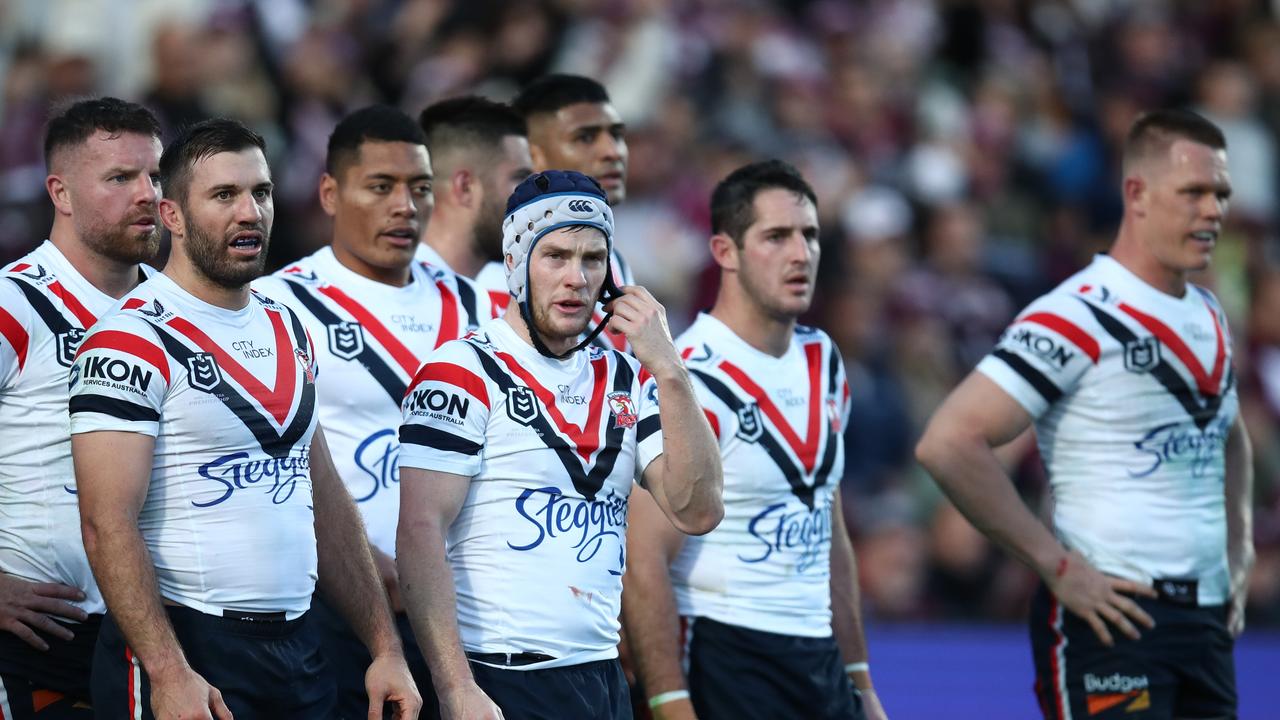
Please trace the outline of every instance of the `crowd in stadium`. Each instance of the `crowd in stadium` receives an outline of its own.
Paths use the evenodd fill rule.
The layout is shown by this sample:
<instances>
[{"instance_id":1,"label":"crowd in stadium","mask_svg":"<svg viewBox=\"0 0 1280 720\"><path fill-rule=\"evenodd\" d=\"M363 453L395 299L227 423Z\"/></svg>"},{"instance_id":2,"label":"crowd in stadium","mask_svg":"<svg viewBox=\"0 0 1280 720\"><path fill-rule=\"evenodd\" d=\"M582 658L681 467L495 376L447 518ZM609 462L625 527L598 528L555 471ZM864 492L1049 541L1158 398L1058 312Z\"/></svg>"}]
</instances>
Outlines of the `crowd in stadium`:
<instances>
[{"instance_id":1,"label":"crowd in stadium","mask_svg":"<svg viewBox=\"0 0 1280 720\"><path fill-rule=\"evenodd\" d=\"M311 253L330 236L315 193L329 134L343 114L373 102L394 103L413 116L433 101L470 91L506 101L527 81L554 70L599 78L627 125L629 197L616 211L619 249L642 282L667 306L676 333L714 298L714 269L706 250L708 193L729 170L754 159L781 156L798 166L818 191L823 255L817 304L809 321L829 332L842 351L854 393L843 494L871 619L1021 619L1035 578L970 527L916 465L910 449L939 402L987 351L1018 308L1080 268L1111 239L1119 219L1118 148L1130 121L1142 109L1166 105L1194 107L1224 130L1230 151L1233 207L1211 271L1196 281L1215 289L1233 326L1242 413L1254 440L1257 562L1251 589L1251 623L1280 624L1280 270L1275 237L1280 196L1280 23L1265 3L1239 1L1199 4L1109 1L978 2L913 0L726 2L712 0L316 1L119 0L111 3L6 3L0 9L0 263L21 256L42 240L51 219L40 140L50 104L67 97L107 93L144 102L169 132L200 119L225 115L243 120L265 137L277 189L272 268ZM1044 476L1030 442L1016 477L1028 503L1045 502Z\"/></svg>"}]
</instances>

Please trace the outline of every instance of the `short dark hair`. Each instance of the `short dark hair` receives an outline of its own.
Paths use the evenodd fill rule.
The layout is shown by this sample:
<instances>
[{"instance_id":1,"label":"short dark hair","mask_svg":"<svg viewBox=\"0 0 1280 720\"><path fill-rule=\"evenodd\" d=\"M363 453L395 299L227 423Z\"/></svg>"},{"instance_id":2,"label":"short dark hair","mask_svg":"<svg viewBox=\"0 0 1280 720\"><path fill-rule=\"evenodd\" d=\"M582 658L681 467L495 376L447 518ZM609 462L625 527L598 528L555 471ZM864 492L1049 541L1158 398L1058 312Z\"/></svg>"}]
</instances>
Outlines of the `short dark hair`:
<instances>
[{"instance_id":1,"label":"short dark hair","mask_svg":"<svg viewBox=\"0 0 1280 720\"><path fill-rule=\"evenodd\" d=\"M711 213L712 233L728 235L741 247L746 230L755 222L754 201L759 192L771 189L783 189L806 198L817 208L817 197L811 186L794 166L780 160L773 159L749 164L735 170L715 186L711 198Z\"/></svg>"},{"instance_id":2,"label":"short dark hair","mask_svg":"<svg viewBox=\"0 0 1280 720\"><path fill-rule=\"evenodd\" d=\"M547 113L554 113L567 106L580 103L609 103L610 99L606 89L596 80L581 75L557 74L549 74L536 79L526 86L512 102L512 108L526 119L533 115Z\"/></svg>"},{"instance_id":3,"label":"short dark hair","mask_svg":"<svg viewBox=\"0 0 1280 720\"><path fill-rule=\"evenodd\" d=\"M114 135L129 132L160 138L161 134L159 122L152 112L141 105L111 97L100 97L87 99L73 100L56 107L47 122L44 143L44 155L47 167L51 166L53 155L59 150L81 144L90 138L96 131L103 131Z\"/></svg>"},{"instance_id":4,"label":"short dark hair","mask_svg":"<svg viewBox=\"0 0 1280 720\"><path fill-rule=\"evenodd\" d=\"M265 141L260 135L239 121L227 118L213 118L196 123L183 129L177 138L164 151L160 160L161 181L164 198L185 202L193 166L199 161L224 152L237 152L255 147L265 153Z\"/></svg>"},{"instance_id":5,"label":"short dark hair","mask_svg":"<svg viewBox=\"0 0 1280 720\"><path fill-rule=\"evenodd\" d=\"M523 117L506 104L496 102L479 96L470 95L443 100L427 107L420 113L418 122L425 137L425 141L429 151L436 153L452 148L481 149L493 149L499 147L506 136L527 137L527 127Z\"/></svg>"},{"instance_id":6,"label":"short dark hair","mask_svg":"<svg viewBox=\"0 0 1280 720\"><path fill-rule=\"evenodd\" d=\"M1226 139L1222 132L1213 122L1194 112L1183 109L1158 109L1140 115L1132 124L1125 140L1123 160L1126 166L1135 161L1150 157L1165 150L1175 139L1186 139L1219 150L1226 150Z\"/></svg>"},{"instance_id":7,"label":"short dark hair","mask_svg":"<svg viewBox=\"0 0 1280 720\"><path fill-rule=\"evenodd\" d=\"M369 141L382 142L402 142L426 146L426 140L422 131L406 113L392 106L377 104L357 110L349 114L339 122L329 137L326 160L326 172L336 177L338 172L354 161L362 144Z\"/></svg>"}]
</instances>

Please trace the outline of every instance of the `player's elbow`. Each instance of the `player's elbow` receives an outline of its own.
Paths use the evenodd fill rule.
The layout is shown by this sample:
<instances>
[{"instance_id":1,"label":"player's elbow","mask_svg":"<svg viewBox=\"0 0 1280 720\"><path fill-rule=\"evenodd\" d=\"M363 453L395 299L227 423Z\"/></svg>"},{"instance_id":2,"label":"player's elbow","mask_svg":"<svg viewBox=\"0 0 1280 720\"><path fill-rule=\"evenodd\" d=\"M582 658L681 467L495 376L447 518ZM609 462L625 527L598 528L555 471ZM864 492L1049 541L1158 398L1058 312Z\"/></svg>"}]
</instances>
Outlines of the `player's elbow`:
<instances>
[{"instance_id":1,"label":"player's elbow","mask_svg":"<svg viewBox=\"0 0 1280 720\"><path fill-rule=\"evenodd\" d=\"M719 525L724 516L724 506L721 492L715 492L696 506L679 513L673 518L675 526L686 535L696 536L708 534Z\"/></svg>"},{"instance_id":2,"label":"player's elbow","mask_svg":"<svg viewBox=\"0 0 1280 720\"><path fill-rule=\"evenodd\" d=\"M928 425L915 448L915 458L932 476L940 482L944 480L946 464L954 459L965 442L963 431L945 418L940 416L934 418Z\"/></svg>"}]
</instances>

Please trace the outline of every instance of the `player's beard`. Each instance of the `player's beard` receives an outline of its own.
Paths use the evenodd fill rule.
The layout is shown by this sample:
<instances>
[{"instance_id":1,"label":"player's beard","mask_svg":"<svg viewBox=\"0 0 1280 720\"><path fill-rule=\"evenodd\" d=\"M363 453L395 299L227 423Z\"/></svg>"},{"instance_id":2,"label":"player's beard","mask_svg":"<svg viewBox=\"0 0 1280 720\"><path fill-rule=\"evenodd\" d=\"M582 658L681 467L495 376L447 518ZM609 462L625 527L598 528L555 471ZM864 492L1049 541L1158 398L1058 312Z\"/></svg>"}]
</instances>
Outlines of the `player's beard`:
<instances>
[{"instance_id":1,"label":"player's beard","mask_svg":"<svg viewBox=\"0 0 1280 720\"><path fill-rule=\"evenodd\" d=\"M504 255L502 247L503 239L502 225L504 218L505 206L499 203L506 202L497 198L495 193L486 192L474 226L472 242L477 254L489 262L500 262L504 260Z\"/></svg>"},{"instance_id":2,"label":"player's beard","mask_svg":"<svg viewBox=\"0 0 1280 720\"><path fill-rule=\"evenodd\" d=\"M743 263L738 270L738 281L744 293L761 312L771 319L782 321L792 321L808 311L812 303L813 293L813 284L816 280L810 272L810 291L808 299L804 301L788 301L772 297L767 290L767 284L764 278L758 277L752 264ZM777 273L776 269L771 268L764 271Z\"/></svg>"},{"instance_id":3,"label":"player's beard","mask_svg":"<svg viewBox=\"0 0 1280 720\"><path fill-rule=\"evenodd\" d=\"M549 343L567 340L576 339L583 335L591 324L592 314L588 313L578 328L565 331L553 328L550 318L551 308L550 304L543 304L536 302L534 297L530 296L530 308L534 327L530 328L531 332L536 332L544 341Z\"/></svg>"},{"instance_id":4,"label":"player's beard","mask_svg":"<svg viewBox=\"0 0 1280 720\"><path fill-rule=\"evenodd\" d=\"M269 243L269 230L264 224L238 225L233 230L220 238L190 223L185 241L185 250L190 261L205 278L222 287L230 289L240 289L264 273ZM251 260L237 261L229 255L230 234L254 230L262 234L263 246L257 257Z\"/></svg>"},{"instance_id":5,"label":"player's beard","mask_svg":"<svg viewBox=\"0 0 1280 720\"><path fill-rule=\"evenodd\" d=\"M99 255L121 264L136 264L153 260L158 252L160 243L160 221L157 209L153 208L149 213L140 213L124 219L113 225L108 225L96 217L81 226L77 224L77 235L86 246ZM150 232L141 235L132 227L132 223L138 221L140 215L147 215L155 221Z\"/></svg>"}]
</instances>

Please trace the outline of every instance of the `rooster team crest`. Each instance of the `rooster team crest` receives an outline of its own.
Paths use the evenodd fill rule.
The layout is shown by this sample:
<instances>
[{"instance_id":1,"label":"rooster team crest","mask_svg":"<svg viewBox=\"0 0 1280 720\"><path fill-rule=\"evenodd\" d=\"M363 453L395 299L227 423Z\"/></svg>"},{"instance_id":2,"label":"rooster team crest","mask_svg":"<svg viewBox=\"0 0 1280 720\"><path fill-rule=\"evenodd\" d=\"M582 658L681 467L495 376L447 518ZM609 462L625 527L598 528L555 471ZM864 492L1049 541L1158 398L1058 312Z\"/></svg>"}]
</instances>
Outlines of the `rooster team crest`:
<instances>
[{"instance_id":1,"label":"rooster team crest","mask_svg":"<svg viewBox=\"0 0 1280 720\"><path fill-rule=\"evenodd\" d=\"M305 375L307 383L315 384L315 375L311 367L311 362L306 350L298 347L295 351L295 355Z\"/></svg>"},{"instance_id":2,"label":"rooster team crest","mask_svg":"<svg viewBox=\"0 0 1280 720\"><path fill-rule=\"evenodd\" d=\"M610 408L615 418L615 427L624 428L633 428L639 420L631 395L626 392L615 392L609 394L607 398Z\"/></svg>"},{"instance_id":3,"label":"rooster team crest","mask_svg":"<svg viewBox=\"0 0 1280 720\"><path fill-rule=\"evenodd\" d=\"M830 425L833 433L840 433L841 429L841 420L838 403L834 397L829 397L826 401L826 407Z\"/></svg>"},{"instance_id":4,"label":"rooster team crest","mask_svg":"<svg viewBox=\"0 0 1280 720\"><path fill-rule=\"evenodd\" d=\"M354 359L362 353L365 348L362 327L358 322L345 321L339 323L327 325L330 350L336 357L346 360Z\"/></svg>"}]
</instances>

